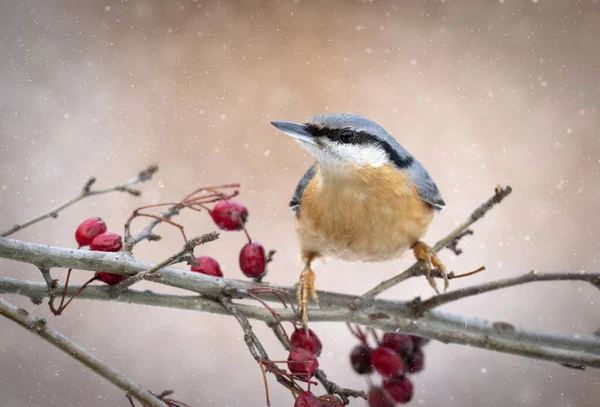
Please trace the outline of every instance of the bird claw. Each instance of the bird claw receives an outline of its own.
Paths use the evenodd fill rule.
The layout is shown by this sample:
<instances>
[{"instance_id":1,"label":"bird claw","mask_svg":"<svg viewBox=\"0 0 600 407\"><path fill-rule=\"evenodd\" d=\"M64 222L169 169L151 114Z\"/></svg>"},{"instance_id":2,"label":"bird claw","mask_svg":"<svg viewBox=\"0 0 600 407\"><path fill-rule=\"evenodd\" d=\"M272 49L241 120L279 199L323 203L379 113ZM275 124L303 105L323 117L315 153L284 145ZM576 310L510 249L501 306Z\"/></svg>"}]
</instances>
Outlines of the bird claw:
<instances>
[{"instance_id":1,"label":"bird claw","mask_svg":"<svg viewBox=\"0 0 600 407\"><path fill-rule=\"evenodd\" d=\"M444 280L444 291L448 290L449 284L448 274L445 267L432 249L426 244L420 241L419 241L412 247L416 259L424 261L426 270L426 278L433 289L439 294L439 291L434 276L432 276L432 271L442 276ZM431 267L435 267L435 270Z\"/></svg>"},{"instance_id":2,"label":"bird claw","mask_svg":"<svg viewBox=\"0 0 600 407\"><path fill-rule=\"evenodd\" d=\"M300 276L300 279L296 286L297 290L297 300L301 315L301 322L306 328L308 321L308 310L309 296L319 306L318 297L315 288L315 280L316 276L309 266L305 267Z\"/></svg>"}]
</instances>

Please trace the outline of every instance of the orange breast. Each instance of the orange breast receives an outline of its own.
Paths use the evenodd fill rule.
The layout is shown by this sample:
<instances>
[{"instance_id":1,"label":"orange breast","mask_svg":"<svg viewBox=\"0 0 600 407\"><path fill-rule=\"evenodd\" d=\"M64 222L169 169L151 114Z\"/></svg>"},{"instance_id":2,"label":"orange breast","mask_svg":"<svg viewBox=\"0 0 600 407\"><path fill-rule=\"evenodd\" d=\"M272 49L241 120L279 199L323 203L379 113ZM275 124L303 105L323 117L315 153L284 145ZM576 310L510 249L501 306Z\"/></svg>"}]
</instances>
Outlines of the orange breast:
<instances>
[{"instance_id":1,"label":"orange breast","mask_svg":"<svg viewBox=\"0 0 600 407\"><path fill-rule=\"evenodd\" d=\"M389 166L362 168L357 167L349 168L338 176L327 173L325 177L319 169L304 191L297 219L297 229L303 253L312 252L325 256L330 256L346 260L375 261L396 258L424 235L433 217L433 208L419 198L416 187L410 183L406 175L390 164Z\"/></svg>"}]
</instances>

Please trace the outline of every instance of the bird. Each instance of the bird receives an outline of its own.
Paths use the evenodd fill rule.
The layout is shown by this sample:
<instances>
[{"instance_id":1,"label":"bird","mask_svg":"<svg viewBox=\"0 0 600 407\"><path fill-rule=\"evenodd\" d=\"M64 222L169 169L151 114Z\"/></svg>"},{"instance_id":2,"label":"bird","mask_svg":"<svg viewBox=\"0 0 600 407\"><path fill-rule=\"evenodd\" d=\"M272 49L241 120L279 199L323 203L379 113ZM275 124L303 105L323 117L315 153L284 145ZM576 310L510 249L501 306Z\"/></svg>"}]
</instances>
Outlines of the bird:
<instances>
[{"instance_id":1,"label":"bird","mask_svg":"<svg viewBox=\"0 0 600 407\"><path fill-rule=\"evenodd\" d=\"M416 258L424 261L430 283L435 286L430 274L433 265L441 272L447 285L446 269L431 247L421 241L432 221L435 212L440 211L446 206L439 190L429 173L399 142L377 123L359 115L340 113L329 113L312 116L304 123L272 121L274 127L296 140L315 160L299 181L289 205L295 214L296 230L299 240L301 256L304 266L297 285L297 298L302 323L307 327L309 296L318 305L312 262L317 258L328 257L349 261L374 262L398 258L411 248Z\"/></svg>"}]
</instances>

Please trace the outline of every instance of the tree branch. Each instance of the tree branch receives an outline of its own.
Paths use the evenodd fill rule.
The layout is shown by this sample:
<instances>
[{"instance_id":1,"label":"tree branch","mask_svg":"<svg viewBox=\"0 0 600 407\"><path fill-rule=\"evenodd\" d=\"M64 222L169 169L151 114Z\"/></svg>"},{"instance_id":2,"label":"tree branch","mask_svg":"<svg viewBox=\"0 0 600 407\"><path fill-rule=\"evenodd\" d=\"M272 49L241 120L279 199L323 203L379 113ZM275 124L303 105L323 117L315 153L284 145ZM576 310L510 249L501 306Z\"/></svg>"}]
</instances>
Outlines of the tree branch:
<instances>
[{"instance_id":1,"label":"tree branch","mask_svg":"<svg viewBox=\"0 0 600 407\"><path fill-rule=\"evenodd\" d=\"M558 273L539 273L535 270L521 276L499 280L479 285L468 287L434 296L424 301L417 299L414 303L415 310L418 315L422 315L426 312L432 309L457 300L491 291L538 281L561 281L574 280L585 281L590 283L600 289L600 274L588 274L584 272Z\"/></svg>"},{"instance_id":2,"label":"tree branch","mask_svg":"<svg viewBox=\"0 0 600 407\"><path fill-rule=\"evenodd\" d=\"M296 384L292 375L277 367L275 363L269 359L268 355L262 344L256 335L250 323L245 315L239 310L238 305L233 303L229 297L223 295L217 300L238 322L244 332L244 340L251 354L259 365L264 378L267 407L270 407L270 400L268 392L268 387L265 370L274 374L278 382L291 391L295 393L299 393L303 390Z\"/></svg>"},{"instance_id":3,"label":"tree branch","mask_svg":"<svg viewBox=\"0 0 600 407\"><path fill-rule=\"evenodd\" d=\"M141 386L125 376L123 373L116 370L106 363L47 324L45 319L32 317L26 310L17 307L0 298L0 314L13 321L32 332L35 333L48 342L57 347L111 382L123 390L132 395L144 405L150 407L168 407L167 405Z\"/></svg>"},{"instance_id":4,"label":"tree branch","mask_svg":"<svg viewBox=\"0 0 600 407\"><path fill-rule=\"evenodd\" d=\"M195 247L218 239L220 233L214 232L210 232L198 237L192 238L185 244L183 249L162 262L145 271L139 272L123 281L111 287L111 292L114 297L116 297L126 290L129 287L138 282L148 278L161 269L179 262L187 260L190 262L193 261L193 251Z\"/></svg>"},{"instance_id":5,"label":"tree branch","mask_svg":"<svg viewBox=\"0 0 600 407\"><path fill-rule=\"evenodd\" d=\"M56 297L56 291L58 284L58 280L53 280L50 273L50 268L40 267L40 271L45 282L46 282L48 294L49 299L48 304L51 311L56 314L56 309L54 306L54 301Z\"/></svg>"},{"instance_id":6,"label":"tree branch","mask_svg":"<svg viewBox=\"0 0 600 407\"><path fill-rule=\"evenodd\" d=\"M460 225L445 237L436 243L432 249L436 253L447 246L449 248L456 253L461 251L457 246L458 241L465 236L473 233L466 232L471 226L485 215L490 210L495 206L500 203L512 192L512 188L508 186L504 188L497 186L494 195L472 212L468 219ZM409 278L421 275L425 272L424 263L419 261L400 274L382 282L367 292L363 294L362 298L373 298L403 281Z\"/></svg>"},{"instance_id":7,"label":"tree branch","mask_svg":"<svg viewBox=\"0 0 600 407\"><path fill-rule=\"evenodd\" d=\"M109 188L96 190L92 190L91 187L96 181L95 177L90 178L86 183L79 194L73 198L48 211L20 224L15 225L10 229L0 234L3 237L9 236L18 231L47 218L52 217L56 218L61 211L70 206L83 199L91 196L103 194L115 191L127 192L138 197L141 193L137 190L131 188L131 186L150 180L154 174L158 171L158 166L152 165L139 173L136 177L130 180Z\"/></svg>"},{"instance_id":8,"label":"tree branch","mask_svg":"<svg viewBox=\"0 0 600 407\"><path fill-rule=\"evenodd\" d=\"M338 321L357 323L387 330L396 330L449 343L462 344L561 363L596 367L600 367L600 338L589 335L562 335L517 328L503 322L494 322L444 313L434 310L428 312L421 318L416 317L412 302L370 299L330 292L319 292L321 309L311 310L311 321ZM133 302L210 312L224 313L223 307L213 300L224 294L237 298L252 298L248 291L254 289L255 294L265 301L274 301L273 295L261 294L259 288L266 287L293 295L295 289L207 276L167 267L160 271L160 277L152 281L193 291L204 296L173 297L162 294L136 294L128 289L117 301ZM39 266L71 268L131 275L151 268L154 264L136 259L125 253L92 252L52 247L0 237L0 257L26 262ZM273 317L269 311L261 307L237 304L237 308L243 316L274 322ZM25 287L15 285L13 280L0 278L0 291L25 293ZM82 298L91 298L91 295L109 297L106 287L89 287L80 294ZM32 292L29 287L26 295L38 299L47 296L45 284L35 283L38 291ZM277 308L277 313L285 320L296 321L296 314L290 309Z\"/></svg>"},{"instance_id":9,"label":"tree branch","mask_svg":"<svg viewBox=\"0 0 600 407\"><path fill-rule=\"evenodd\" d=\"M134 246L143 240L154 241L160 240L160 236L153 233L154 228L158 226L163 221L156 218L149 222L147 226L135 236L131 236L131 223L135 217L130 217L126 222L124 228L124 236L123 251L131 252ZM183 209L184 205L173 205L165 212L160 214L160 218L168 220L179 214L180 210Z\"/></svg>"}]
</instances>

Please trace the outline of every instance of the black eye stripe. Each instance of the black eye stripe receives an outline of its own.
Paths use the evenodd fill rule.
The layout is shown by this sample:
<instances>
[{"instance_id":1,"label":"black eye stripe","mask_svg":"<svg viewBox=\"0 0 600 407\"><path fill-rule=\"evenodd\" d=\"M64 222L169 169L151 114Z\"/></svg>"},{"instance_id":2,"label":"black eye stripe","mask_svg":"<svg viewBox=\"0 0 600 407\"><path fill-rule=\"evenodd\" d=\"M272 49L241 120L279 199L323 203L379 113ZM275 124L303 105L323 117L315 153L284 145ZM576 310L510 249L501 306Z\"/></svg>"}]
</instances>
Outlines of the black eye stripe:
<instances>
[{"instance_id":1,"label":"black eye stripe","mask_svg":"<svg viewBox=\"0 0 600 407\"><path fill-rule=\"evenodd\" d=\"M378 144L384 149L390 159L397 167L402 169L407 168L414 162L414 158L410 155L406 156L402 156L386 141L378 138L366 132L354 132L354 136L351 142L346 144ZM341 132L349 129L340 129L320 128L311 124L307 124L307 131L315 137L325 137L335 141L340 141Z\"/></svg>"},{"instance_id":2,"label":"black eye stripe","mask_svg":"<svg viewBox=\"0 0 600 407\"><path fill-rule=\"evenodd\" d=\"M351 129L346 128L342 129L333 129L325 127L321 128L313 124L306 124L306 129L308 133L317 138L327 138L333 141L341 141L345 143L350 143L357 144L355 142L358 138L358 133ZM352 133L349 136L348 132ZM343 137L346 141L342 140Z\"/></svg>"}]
</instances>

